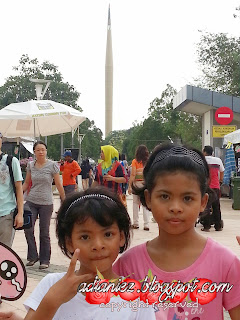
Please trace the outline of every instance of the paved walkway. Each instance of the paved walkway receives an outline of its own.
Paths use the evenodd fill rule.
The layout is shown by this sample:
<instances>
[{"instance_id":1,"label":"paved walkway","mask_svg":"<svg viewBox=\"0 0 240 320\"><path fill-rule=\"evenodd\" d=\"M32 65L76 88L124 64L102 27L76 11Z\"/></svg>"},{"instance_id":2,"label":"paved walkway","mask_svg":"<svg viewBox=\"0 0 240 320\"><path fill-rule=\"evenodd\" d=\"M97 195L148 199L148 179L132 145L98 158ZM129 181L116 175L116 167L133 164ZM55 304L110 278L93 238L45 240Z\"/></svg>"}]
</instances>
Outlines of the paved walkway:
<instances>
[{"instance_id":1,"label":"paved walkway","mask_svg":"<svg viewBox=\"0 0 240 320\"><path fill-rule=\"evenodd\" d=\"M4 301L0 306L0 311L11 310L15 310L20 315L24 317L26 313L23 303L33 290L41 279L49 272L61 272L66 271L69 264L69 259L63 255L57 244L55 233L55 227L54 214L52 218L50 231L51 233L52 255L51 260L51 264L48 270L40 271L38 268L39 264L37 263L32 267L27 267L28 282L26 290L23 296L19 300L11 302L12 301ZM214 228L212 228L210 233L204 233L200 231L201 225L197 223L196 230L205 236L209 236L229 248L240 258L240 248L237 243L235 236L240 233L240 210L232 210L232 201L226 198L222 198L221 201L222 215L224 222L224 228L222 232L215 232ZM150 231L144 231L143 226L142 209L140 212L140 227L138 230L134 230L133 238L131 244L133 246L152 239L158 234L157 224L150 220ZM23 231L18 231L16 233L13 245L13 251L14 249L26 264L26 255L27 247ZM127 203L130 216L132 217L132 197L127 195ZM54 195L54 213L59 207L60 203L58 195ZM38 239L38 225L36 225L36 239ZM225 320L230 318L227 313L225 315Z\"/></svg>"}]
</instances>

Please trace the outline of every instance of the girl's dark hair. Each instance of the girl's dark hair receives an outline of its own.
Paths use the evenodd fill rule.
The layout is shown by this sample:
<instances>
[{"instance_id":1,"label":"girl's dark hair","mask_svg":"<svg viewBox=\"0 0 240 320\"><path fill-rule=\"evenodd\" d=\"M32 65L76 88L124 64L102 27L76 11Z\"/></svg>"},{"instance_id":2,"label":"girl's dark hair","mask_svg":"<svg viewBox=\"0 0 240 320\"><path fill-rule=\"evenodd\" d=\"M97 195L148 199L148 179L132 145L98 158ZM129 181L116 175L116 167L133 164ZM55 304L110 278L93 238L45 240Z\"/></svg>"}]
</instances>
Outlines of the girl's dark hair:
<instances>
[{"instance_id":1,"label":"girl's dark hair","mask_svg":"<svg viewBox=\"0 0 240 320\"><path fill-rule=\"evenodd\" d=\"M144 145L139 145L136 150L135 157L137 161L138 162L142 162L144 166L145 165L147 161L149 156L149 152L146 146Z\"/></svg>"},{"instance_id":2,"label":"girl's dark hair","mask_svg":"<svg viewBox=\"0 0 240 320\"><path fill-rule=\"evenodd\" d=\"M196 162L189 156L170 156L157 161L152 165L156 157L159 156L160 152L164 150L169 150L174 147L180 147L179 145L169 144L170 143L156 146L151 155L145 167L143 172L144 178L144 187L140 188L133 186L133 192L139 196L142 204L147 207L144 195L144 190L147 189L151 193L156 183L157 178L161 175L178 171L185 171L185 172L196 176L199 183L202 196L209 190L208 186L209 174L209 170L208 165L203 154L199 150L189 147L184 146L185 149L191 150L198 154L197 158L202 159L202 165Z\"/></svg>"},{"instance_id":3,"label":"girl's dark hair","mask_svg":"<svg viewBox=\"0 0 240 320\"><path fill-rule=\"evenodd\" d=\"M36 146L40 144L44 145L46 148L47 150L47 145L41 140L39 140L35 142L33 146L33 150L35 150Z\"/></svg>"},{"instance_id":4,"label":"girl's dark hair","mask_svg":"<svg viewBox=\"0 0 240 320\"><path fill-rule=\"evenodd\" d=\"M75 223L81 224L85 222L88 218L92 218L94 220L100 225L104 227L111 226L115 221L120 229L119 230L124 232L125 240L124 246L120 248L119 252L122 253L127 249L130 241L130 232L131 222L127 210L117 195L113 193L108 189L104 187L88 188L86 191L74 193L64 200L58 212L56 220L56 233L58 240L58 244L64 254L71 259L72 253L68 251L66 244L66 240L71 238L73 227ZM92 195L92 198L86 198L78 201L70 207L71 204L76 200L87 195ZM93 195L102 195L110 198L111 200L99 197Z\"/></svg>"}]
</instances>

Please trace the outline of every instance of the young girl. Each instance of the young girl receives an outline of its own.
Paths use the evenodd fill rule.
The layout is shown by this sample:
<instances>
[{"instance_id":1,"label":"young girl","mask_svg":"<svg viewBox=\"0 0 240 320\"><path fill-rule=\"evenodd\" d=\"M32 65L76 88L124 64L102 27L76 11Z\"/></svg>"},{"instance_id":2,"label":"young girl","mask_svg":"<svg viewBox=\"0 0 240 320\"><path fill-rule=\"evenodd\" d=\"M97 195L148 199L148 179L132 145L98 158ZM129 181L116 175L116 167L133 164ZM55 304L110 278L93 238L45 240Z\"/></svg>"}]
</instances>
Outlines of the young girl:
<instances>
[{"instance_id":1,"label":"young girl","mask_svg":"<svg viewBox=\"0 0 240 320\"><path fill-rule=\"evenodd\" d=\"M40 282L31 295L24 303L28 311L25 320L34 319L48 320L49 319L87 319L85 320L94 319L144 319L155 320L154 312L154 308L140 308L133 310L131 304L117 296L113 296L108 305L91 304L85 301L85 296L81 293L77 293L78 287L82 282L92 283L96 274L96 267L106 279L115 279L119 277L112 271L112 264L120 253L126 250L128 246L130 238L130 218L124 206L116 195L102 187L100 188L92 188L80 193L76 193L65 199L60 208L58 213L56 231L59 245L64 254L72 259L67 273L59 273L49 274ZM77 260L81 261L79 270L75 271ZM19 318L10 318L15 320Z\"/></svg>"},{"instance_id":2,"label":"young girl","mask_svg":"<svg viewBox=\"0 0 240 320\"><path fill-rule=\"evenodd\" d=\"M240 261L233 253L210 238L206 238L197 233L194 227L199 214L204 210L208 199L207 186L209 175L208 166L204 157L199 151L179 146L164 145L156 147L149 159L144 170L144 177L145 183L144 187L134 191L140 196L142 204L152 211L153 215L159 226L159 235L151 241L137 246L127 251L114 265L114 272L126 276L134 272L134 279L144 279L151 268L151 273L164 282L180 281L184 283L191 282L195 278L202 279L200 285L208 281L218 283L228 283L233 286L229 292L205 293L198 292L192 293L188 292L181 304L168 304L164 312L156 312L156 319L179 320L223 320L223 307L228 310L231 318L235 320L240 319ZM158 306L159 311L162 306Z\"/></svg>"}]
</instances>

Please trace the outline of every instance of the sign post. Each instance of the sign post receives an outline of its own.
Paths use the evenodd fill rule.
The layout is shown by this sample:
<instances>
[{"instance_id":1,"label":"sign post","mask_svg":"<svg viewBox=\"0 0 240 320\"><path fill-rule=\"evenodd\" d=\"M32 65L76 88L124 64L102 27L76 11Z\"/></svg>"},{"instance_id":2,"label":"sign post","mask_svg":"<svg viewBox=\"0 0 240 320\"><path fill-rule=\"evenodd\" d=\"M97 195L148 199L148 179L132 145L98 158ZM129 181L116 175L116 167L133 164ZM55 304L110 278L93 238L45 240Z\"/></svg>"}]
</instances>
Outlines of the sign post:
<instances>
[{"instance_id":1,"label":"sign post","mask_svg":"<svg viewBox=\"0 0 240 320\"><path fill-rule=\"evenodd\" d=\"M215 115L215 120L221 125L227 125L232 122L233 118L233 111L229 108L224 106L216 110Z\"/></svg>"},{"instance_id":2,"label":"sign post","mask_svg":"<svg viewBox=\"0 0 240 320\"><path fill-rule=\"evenodd\" d=\"M236 130L236 126L223 126L219 125L217 126L213 126L212 129L212 134L213 138L222 138L226 135Z\"/></svg>"}]
</instances>

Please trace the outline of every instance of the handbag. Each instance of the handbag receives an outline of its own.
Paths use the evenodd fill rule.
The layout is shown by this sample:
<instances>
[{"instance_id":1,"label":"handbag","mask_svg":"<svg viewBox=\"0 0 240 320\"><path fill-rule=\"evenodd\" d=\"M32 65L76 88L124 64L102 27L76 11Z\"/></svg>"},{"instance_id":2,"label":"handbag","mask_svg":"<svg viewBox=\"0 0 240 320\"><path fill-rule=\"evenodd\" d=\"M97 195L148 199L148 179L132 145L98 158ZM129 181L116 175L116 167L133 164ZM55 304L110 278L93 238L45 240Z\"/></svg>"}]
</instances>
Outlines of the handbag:
<instances>
[{"instance_id":1,"label":"handbag","mask_svg":"<svg viewBox=\"0 0 240 320\"><path fill-rule=\"evenodd\" d=\"M32 227L32 211L31 213L30 209L26 203L24 204L23 221L23 226L18 228L17 229L14 225L13 227L15 230L19 230L28 229ZM13 224L16 216L18 212L17 206L14 210L13 217Z\"/></svg>"},{"instance_id":2,"label":"handbag","mask_svg":"<svg viewBox=\"0 0 240 320\"><path fill-rule=\"evenodd\" d=\"M23 221L23 226L18 228L17 228L13 226L14 229L17 230L28 229L32 227L32 213L27 203L24 204ZM14 179L12 167L12 159L13 157L8 155L6 163L8 165L9 169L10 179L12 184L16 199L17 199L16 189L14 181ZM13 224L16 216L18 212L17 206L14 210L13 217Z\"/></svg>"}]
</instances>

